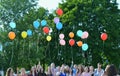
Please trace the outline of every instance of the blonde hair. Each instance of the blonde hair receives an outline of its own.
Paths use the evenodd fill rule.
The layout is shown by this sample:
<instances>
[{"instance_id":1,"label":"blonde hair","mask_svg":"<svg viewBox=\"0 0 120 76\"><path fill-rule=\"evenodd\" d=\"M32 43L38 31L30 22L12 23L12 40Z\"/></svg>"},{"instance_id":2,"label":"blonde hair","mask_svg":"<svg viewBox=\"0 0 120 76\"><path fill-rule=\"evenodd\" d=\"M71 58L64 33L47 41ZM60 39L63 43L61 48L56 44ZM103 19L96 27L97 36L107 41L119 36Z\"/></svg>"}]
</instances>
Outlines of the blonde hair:
<instances>
[{"instance_id":1,"label":"blonde hair","mask_svg":"<svg viewBox=\"0 0 120 76\"><path fill-rule=\"evenodd\" d=\"M10 67L11 68L8 68L6 72L6 76L10 76L10 72L14 70Z\"/></svg>"}]
</instances>

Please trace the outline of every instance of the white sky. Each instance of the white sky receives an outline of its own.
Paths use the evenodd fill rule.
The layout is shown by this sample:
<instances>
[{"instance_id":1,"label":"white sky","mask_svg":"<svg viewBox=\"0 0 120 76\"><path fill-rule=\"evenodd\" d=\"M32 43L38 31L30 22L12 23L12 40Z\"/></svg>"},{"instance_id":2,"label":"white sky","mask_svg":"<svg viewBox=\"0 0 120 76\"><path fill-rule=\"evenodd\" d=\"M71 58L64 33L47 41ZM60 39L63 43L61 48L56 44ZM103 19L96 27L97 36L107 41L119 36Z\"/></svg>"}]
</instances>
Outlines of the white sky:
<instances>
[{"instance_id":1,"label":"white sky","mask_svg":"<svg viewBox=\"0 0 120 76\"><path fill-rule=\"evenodd\" d=\"M53 11L54 10L58 7L58 3L62 2L60 1L62 0L39 0L38 6L41 6L49 10L49 11Z\"/></svg>"},{"instance_id":2,"label":"white sky","mask_svg":"<svg viewBox=\"0 0 120 76\"><path fill-rule=\"evenodd\" d=\"M39 0L39 2L38 6L41 6L47 9L51 12L57 8L58 7L58 3L62 1L60 0ZM119 7L118 7L120 10L120 0L117 0L117 2L119 5Z\"/></svg>"},{"instance_id":3,"label":"white sky","mask_svg":"<svg viewBox=\"0 0 120 76\"><path fill-rule=\"evenodd\" d=\"M120 0L117 0L118 5L119 4L118 8L120 9Z\"/></svg>"}]
</instances>

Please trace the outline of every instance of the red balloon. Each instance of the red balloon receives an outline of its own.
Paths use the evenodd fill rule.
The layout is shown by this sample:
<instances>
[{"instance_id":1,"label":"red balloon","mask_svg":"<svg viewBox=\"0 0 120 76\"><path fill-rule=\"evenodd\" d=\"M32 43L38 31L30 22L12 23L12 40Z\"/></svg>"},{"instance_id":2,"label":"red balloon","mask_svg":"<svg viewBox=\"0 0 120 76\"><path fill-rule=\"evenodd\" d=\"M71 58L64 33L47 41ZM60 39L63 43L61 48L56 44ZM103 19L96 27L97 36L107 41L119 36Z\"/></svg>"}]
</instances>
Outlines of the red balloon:
<instances>
[{"instance_id":1,"label":"red balloon","mask_svg":"<svg viewBox=\"0 0 120 76\"><path fill-rule=\"evenodd\" d=\"M44 27L43 30L44 33L48 34L49 32L49 28L48 27Z\"/></svg>"},{"instance_id":2,"label":"red balloon","mask_svg":"<svg viewBox=\"0 0 120 76\"><path fill-rule=\"evenodd\" d=\"M59 16L63 15L63 10L59 8L56 10L56 12Z\"/></svg>"},{"instance_id":3,"label":"red balloon","mask_svg":"<svg viewBox=\"0 0 120 76\"><path fill-rule=\"evenodd\" d=\"M75 44L75 40L74 39L70 39L69 42L70 46L73 46Z\"/></svg>"},{"instance_id":4,"label":"red balloon","mask_svg":"<svg viewBox=\"0 0 120 76\"><path fill-rule=\"evenodd\" d=\"M107 33L103 33L101 34L101 38L104 42L108 37Z\"/></svg>"}]
</instances>

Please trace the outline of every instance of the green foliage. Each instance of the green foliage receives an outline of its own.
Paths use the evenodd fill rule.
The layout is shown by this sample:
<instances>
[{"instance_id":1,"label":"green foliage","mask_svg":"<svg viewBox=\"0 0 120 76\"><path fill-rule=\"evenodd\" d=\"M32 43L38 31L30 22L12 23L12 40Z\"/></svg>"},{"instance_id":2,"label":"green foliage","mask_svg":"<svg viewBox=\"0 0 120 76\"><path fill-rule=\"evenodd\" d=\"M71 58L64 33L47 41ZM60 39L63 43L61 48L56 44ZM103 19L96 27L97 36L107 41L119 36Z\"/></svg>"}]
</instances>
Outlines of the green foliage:
<instances>
[{"instance_id":1,"label":"green foliage","mask_svg":"<svg viewBox=\"0 0 120 76\"><path fill-rule=\"evenodd\" d=\"M41 64L45 64L45 63L49 65L51 62L55 62L57 65L61 65L63 63L67 63L65 64L71 65L72 60L72 56L73 58L74 63L79 64L81 63L87 65L92 65L96 66L97 62L101 62L105 65L109 63L113 63L119 66L120 58L119 60L120 50L119 52L120 46L120 34L120 26L119 28L120 20L120 16L119 14L120 10L117 9L117 4L115 3L111 3L107 0L67 0L62 2L64 3L59 4L59 7L63 9L64 13L61 17L60 15L60 20L63 24L63 29L59 31L57 30L55 25L53 22L54 16L57 16L53 13L54 14L48 14L48 11L43 8L34 9L36 8L34 8L36 4L37 3L27 1L27 0L4 0L0 2L0 18L2 22L4 29L0 29L0 42L3 46L3 50L0 54L0 67L4 67L5 69L11 66L12 67L14 68L19 67L25 67L26 69L30 69L30 67L36 64L41 60ZM50 28L52 28L53 32L51 34L52 39L49 43L46 39L47 34L46 36L42 31L43 27L39 26L41 27L39 29L35 29L33 26L33 21L38 20L39 22L44 19L47 20L47 23ZM76 42L80 40L84 43L88 43L89 47L89 48L86 52L82 51L81 47L79 47L75 44L72 48L69 44L69 39L70 39L68 35L71 31L75 33L75 37L74 38ZM89 37L86 39L82 39L76 36L77 29L78 30L89 31ZM20 36L22 31L28 31L26 30L30 29L33 31L33 35L24 39ZM64 33L66 42L66 46L61 46L59 43L59 35L60 33ZM109 35L107 40L103 42L100 38L101 32L105 32ZM16 34L16 38L14 40L10 40L8 37L8 33L13 30ZM15 29L10 28L8 23L12 20L16 22L17 25Z\"/></svg>"},{"instance_id":2,"label":"green foliage","mask_svg":"<svg viewBox=\"0 0 120 76\"><path fill-rule=\"evenodd\" d=\"M63 9L64 13L62 17L61 18L62 23L63 21L64 27L64 33L67 34L71 31L75 32L76 33L79 29L84 31L88 31L89 32L89 36L87 40L80 39L78 40L82 40L84 43L88 43L89 47L88 51L84 53L87 63L84 64L91 64L95 66L97 62L101 62L105 64L109 63L113 63L117 65L118 66L120 61L119 56L120 53L119 48L120 50L119 45L120 30L119 26L120 20L120 16L119 14L120 10L117 9L117 4L115 3L110 3L110 1L108 0L101 0L103 1L95 0L65 0L67 1L63 1L63 3L61 3L59 7ZM108 35L108 39L104 42L102 42L101 38L100 40L100 36L102 32L106 32ZM79 60L75 59L76 63L84 63L83 61L79 61L85 57L79 57ZM75 53L79 51L75 51L79 48L74 47L73 46ZM74 57L77 58L77 54L75 54ZM76 41L79 38L75 38ZM108 62L106 62L107 60L108 58ZM82 54L81 52L80 54Z\"/></svg>"}]
</instances>

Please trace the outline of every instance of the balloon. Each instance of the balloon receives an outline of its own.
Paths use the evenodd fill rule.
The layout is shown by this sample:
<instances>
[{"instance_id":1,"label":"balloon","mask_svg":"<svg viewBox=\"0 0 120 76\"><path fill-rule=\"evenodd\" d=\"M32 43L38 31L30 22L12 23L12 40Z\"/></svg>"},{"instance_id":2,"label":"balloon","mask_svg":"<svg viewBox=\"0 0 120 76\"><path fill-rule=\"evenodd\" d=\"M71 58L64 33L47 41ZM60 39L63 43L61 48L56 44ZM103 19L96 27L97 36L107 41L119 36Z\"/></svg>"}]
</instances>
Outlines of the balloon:
<instances>
[{"instance_id":1,"label":"balloon","mask_svg":"<svg viewBox=\"0 0 120 76\"><path fill-rule=\"evenodd\" d=\"M60 39L64 39L64 34L60 34L59 37Z\"/></svg>"},{"instance_id":2,"label":"balloon","mask_svg":"<svg viewBox=\"0 0 120 76\"><path fill-rule=\"evenodd\" d=\"M82 50L85 51L88 49L88 44L84 43L82 46Z\"/></svg>"},{"instance_id":3,"label":"balloon","mask_svg":"<svg viewBox=\"0 0 120 76\"><path fill-rule=\"evenodd\" d=\"M42 27L43 26L47 25L47 21L46 20L42 20L41 23Z\"/></svg>"},{"instance_id":4,"label":"balloon","mask_svg":"<svg viewBox=\"0 0 120 76\"><path fill-rule=\"evenodd\" d=\"M27 30L27 34L28 36L32 36L32 32L29 28L29 30Z\"/></svg>"},{"instance_id":5,"label":"balloon","mask_svg":"<svg viewBox=\"0 0 120 76\"><path fill-rule=\"evenodd\" d=\"M83 43L81 42L83 41L78 41L77 44L80 48L81 47Z\"/></svg>"},{"instance_id":6,"label":"balloon","mask_svg":"<svg viewBox=\"0 0 120 76\"><path fill-rule=\"evenodd\" d=\"M107 33L103 33L101 34L101 38L104 42L108 37Z\"/></svg>"},{"instance_id":7,"label":"balloon","mask_svg":"<svg viewBox=\"0 0 120 76\"><path fill-rule=\"evenodd\" d=\"M56 28L59 30L61 30L63 26L64 25L60 22L56 24Z\"/></svg>"},{"instance_id":8,"label":"balloon","mask_svg":"<svg viewBox=\"0 0 120 76\"><path fill-rule=\"evenodd\" d=\"M70 39L69 42L70 46L73 46L75 44L75 40L74 39Z\"/></svg>"},{"instance_id":9,"label":"balloon","mask_svg":"<svg viewBox=\"0 0 120 76\"><path fill-rule=\"evenodd\" d=\"M61 39L63 40L60 40L59 44L60 42L60 45L65 45L66 44L65 40Z\"/></svg>"},{"instance_id":10,"label":"balloon","mask_svg":"<svg viewBox=\"0 0 120 76\"><path fill-rule=\"evenodd\" d=\"M86 37L87 39L89 35L87 31L86 31L84 32L83 33L83 34L81 38L85 39Z\"/></svg>"},{"instance_id":11,"label":"balloon","mask_svg":"<svg viewBox=\"0 0 120 76\"><path fill-rule=\"evenodd\" d=\"M27 36L27 32L25 31L24 30L21 34L22 38L26 38Z\"/></svg>"},{"instance_id":12,"label":"balloon","mask_svg":"<svg viewBox=\"0 0 120 76\"><path fill-rule=\"evenodd\" d=\"M44 27L43 30L44 33L48 34L49 32L49 27Z\"/></svg>"},{"instance_id":13,"label":"balloon","mask_svg":"<svg viewBox=\"0 0 120 76\"><path fill-rule=\"evenodd\" d=\"M56 10L57 15L62 16L63 14L63 10L59 8Z\"/></svg>"},{"instance_id":14,"label":"balloon","mask_svg":"<svg viewBox=\"0 0 120 76\"><path fill-rule=\"evenodd\" d=\"M11 28L16 28L16 23L14 22L10 22L9 25Z\"/></svg>"},{"instance_id":15,"label":"balloon","mask_svg":"<svg viewBox=\"0 0 120 76\"><path fill-rule=\"evenodd\" d=\"M38 22L37 20L33 22L34 29L35 27L37 30L40 25L39 20Z\"/></svg>"},{"instance_id":16,"label":"balloon","mask_svg":"<svg viewBox=\"0 0 120 76\"><path fill-rule=\"evenodd\" d=\"M60 21L58 17L55 17L54 19L54 23L56 23L56 24Z\"/></svg>"},{"instance_id":17,"label":"balloon","mask_svg":"<svg viewBox=\"0 0 120 76\"><path fill-rule=\"evenodd\" d=\"M51 36L47 36L46 39L47 41L51 41L52 37L51 39Z\"/></svg>"},{"instance_id":18,"label":"balloon","mask_svg":"<svg viewBox=\"0 0 120 76\"><path fill-rule=\"evenodd\" d=\"M70 32L69 35L70 38L73 38L74 37L74 33L72 32Z\"/></svg>"},{"instance_id":19,"label":"balloon","mask_svg":"<svg viewBox=\"0 0 120 76\"><path fill-rule=\"evenodd\" d=\"M16 36L14 32L9 32L8 36L12 41Z\"/></svg>"},{"instance_id":20,"label":"balloon","mask_svg":"<svg viewBox=\"0 0 120 76\"><path fill-rule=\"evenodd\" d=\"M77 36L80 37L82 37L83 33L81 30L78 30L77 32Z\"/></svg>"}]
</instances>

